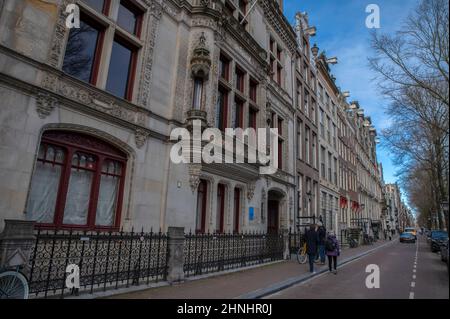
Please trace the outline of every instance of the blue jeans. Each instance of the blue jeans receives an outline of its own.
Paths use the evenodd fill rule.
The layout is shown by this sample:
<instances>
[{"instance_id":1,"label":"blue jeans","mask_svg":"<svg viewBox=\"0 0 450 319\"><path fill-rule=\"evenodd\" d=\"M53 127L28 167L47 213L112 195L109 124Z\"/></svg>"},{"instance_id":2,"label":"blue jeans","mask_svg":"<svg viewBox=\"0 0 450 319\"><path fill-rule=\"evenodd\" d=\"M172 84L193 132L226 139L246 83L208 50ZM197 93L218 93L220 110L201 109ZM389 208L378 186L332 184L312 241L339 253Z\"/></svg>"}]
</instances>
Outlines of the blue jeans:
<instances>
[{"instance_id":1,"label":"blue jeans","mask_svg":"<svg viewBox=\"0 0 450 319\"><path fill-rule=\"evenodd\" d=\"M311 274L313 271L314 273L314 262L316 255L317 254L308 254L308 258L310 269Z\"/></svg>"},{"instance_id":2,"label":"blue jeans","mask_svg":"<svg viewBox=\"0 0 450 319\"><path fill-rule=\"evenodd\" d=\"M319 254L321 263L325 263L325 245L321 245L317 246L319 247Z\"/></svg>"}]
</instances>

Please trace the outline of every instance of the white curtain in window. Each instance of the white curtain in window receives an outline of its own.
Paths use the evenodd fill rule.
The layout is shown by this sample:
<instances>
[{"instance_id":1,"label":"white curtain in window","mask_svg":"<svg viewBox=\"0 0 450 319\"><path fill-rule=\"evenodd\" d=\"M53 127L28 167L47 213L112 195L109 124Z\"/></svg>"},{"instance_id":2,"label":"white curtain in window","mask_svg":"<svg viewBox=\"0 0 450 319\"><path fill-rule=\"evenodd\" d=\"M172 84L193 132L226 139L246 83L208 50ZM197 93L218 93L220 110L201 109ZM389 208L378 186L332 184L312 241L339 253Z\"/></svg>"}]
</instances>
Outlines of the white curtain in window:
<instances>
[{"instance_id":1,"label":"white curtain in window","mask_svg":"<svg viewBox=\"0 0 450 319\"><path fill-rule=\"evenodd\" d=\"M96 225L101 226L114 226L114 219L116 210L118 189L119 183L119 178L114 176L102 175L101 178L100 188L97 206L96 217Z\"/></svg>"},{"instance_id":2,"label":"white curtain in window","mask_svg":"<svg viewBox=\"0 0 450 319\"><path fill-rule=\"evenodd\" d=\"M67 225L86 225L88 213L93 173L86 170L79 170L72 168L66 202L63 223Z\"/></svg>"},{"instance_id":3,"label":"white curtain in window","mask_svg":"<svg viewBox=\"0 0 450 319\"><path fill-rule=\"evenodd\" d=\"M30 194L27 205L27 219L41 223L53 223L56 201L61 172L61 166L57 165L47 164L37 161L36 168L32 178Z\"/></svg>"}]
</instances>

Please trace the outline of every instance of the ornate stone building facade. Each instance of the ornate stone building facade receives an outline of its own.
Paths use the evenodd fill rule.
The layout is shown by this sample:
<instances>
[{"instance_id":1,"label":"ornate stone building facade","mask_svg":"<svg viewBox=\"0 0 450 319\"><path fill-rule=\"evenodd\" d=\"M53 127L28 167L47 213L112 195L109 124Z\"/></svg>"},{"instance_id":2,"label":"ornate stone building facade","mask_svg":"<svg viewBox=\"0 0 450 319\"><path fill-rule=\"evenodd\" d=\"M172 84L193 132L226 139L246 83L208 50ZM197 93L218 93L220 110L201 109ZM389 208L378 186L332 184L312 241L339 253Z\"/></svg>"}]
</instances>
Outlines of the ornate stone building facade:
<instances>
[{"instance_id":1,"label":"ornate stone building facade","mask_svg":"<svg viewBox=\"0 0 450 319\"><path fill-rule=\"evenodd\" d=\"M339 202L340 198L339 191L339 179L338 144L339 140L338 131L338 109L342 94L335 84L335 80L331 73L327 58L323 52L319 56L317 46L315 49L318 73L318 93L319 141L320 179L320 214L326 228L338 232L339 212Z\"/></svg>"},{"instance_id":2,"label":"ornate stone building facade","mask_svg":"<svg viewBox=\"0 0 450 319\"><path fill-rule=\"evenodd\" d=\"M352 220L357 216L359 197L358 199L357 180L357 157L355 145L356 143L356 129L351 117L350 106L344 99L341 99L337 110L338 116L338 133L339 139L338 143L339 163L339 186L340 190L339 209L340 213L339 220L339 234L344 237L353 226Z\"/></svg>"},{"instance_id":3,"label":"ornate stone building facade","mask_svg":"<svg viewBox=\"0 0 450 319\"><path fill-rule=\"evenodd\" d=\"M381 219L384 201L382 189L382 183L383 179L380 175L381 171L377 159L376 147L377 141L377 135L376 130L372 124L370 117L364 115L364 111L359 105L357 101L350 103L351 107L352 117L356 130L355 150L357 159L356 163L357 175L357 188L359 199L356 212L353 218L353 224L357 226L362 227L364 231L370 235L380 235L381 230Z\"/></svg>"},{"instance_id":4,"label":"ornate stone building facade","mask_svg":"<svg viewBox=\"0 0 450 319\"><path fill-rule=\"evenodd\" d=\"M186 231L208 232L277 231L294 227L301 217L320 216L327 226L337 232L360 212L339 206L343 197L352 203L365 203L364 216L377 218L379 190L373 130L362 124L369 120L347 104L330 73L326 57L310 46L311 28L306 14L298 13L293 28L282 13L283 1L261 0L253 7L246 0L92 0L12 1L0 0L0 177L0 231L5 219L34 220L48 228L73 228L91 230L167 229L170 225L184 227ZM174 163L169 156L177 139L170 139L175 128L193 129L194 121L199 121L203 128L274 128L278 130L278 172L272 175L261 175L258 164ZM76 26L69 4L76 4L80 14L79 28ZM202 150L194 147L194 156Z\"/></svg>"},{"instance_id":5,"label":"ornate stone building facade","mask_svg":"<svg viewBox=\"0 0 450 319\"><path fill-rule=\"evenodd\" d=\"M293 136L295 112L292 74L298 53L296 34L282 14L282 1L261 0L244 21L249 8L249 1L201 0L162 0L2 1L0 5L0 45L1 153L0 214L2 225L4 219L36 220L50 228L111 229L152 228L165 230L169 226L181 226L194 231L273 231L288 227L294 222L296 173ZM257 164L174 164L169 157L174 141L169 140L172 129L179 127L189 127L195 119L202 121L204 127L276 127L280 132L278 157L281 167L275 175L260 176ZM80 12L80 28L66 28L70 11L65 10L70 3L78 4Z\"/></svg>"},{"instance_id":6,"label":"ornate stone building facade","mask_svg":"<svg viewBox=\"0 0 450 319\"><path fill-rule=\"evenodd\" d=\"M387 231L394 235L400 232L400 220L399 216L402 209L402 205L400 189L397 184L386 184L385 187L386 204L387 208L386 229Z\"/></svg>"},{"instance_id":7,"label":"ornate stone building facade","mask_svg":"<svg viewBox=\"0 0 450 319\"><path fill-rule=\"evenodd\" d=\"M311 52L310 39L310 35L307 31L310 27L307 14L298 13L296 16L296 29L298 46L294 79L295 91L295 120L296 162L295 160L297 178L296 183L298 196L296 201L297 213L297 224L303 224L311 222L309 216L318 216L318 211L320 203L319 190L319 167L317 113L317 75L314 57Z\"/></svg>"}]
</instances>

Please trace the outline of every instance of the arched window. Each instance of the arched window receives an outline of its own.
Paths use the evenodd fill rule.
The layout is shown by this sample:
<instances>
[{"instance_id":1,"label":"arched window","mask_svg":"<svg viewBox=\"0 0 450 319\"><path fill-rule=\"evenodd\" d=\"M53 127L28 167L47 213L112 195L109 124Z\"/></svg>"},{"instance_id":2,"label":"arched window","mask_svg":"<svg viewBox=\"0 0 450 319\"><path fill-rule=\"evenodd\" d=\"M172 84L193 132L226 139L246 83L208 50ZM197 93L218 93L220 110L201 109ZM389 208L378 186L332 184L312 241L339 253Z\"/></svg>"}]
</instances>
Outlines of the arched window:
<instances>
[{"instance_id":1,"label":"arched window","mask_svg":"<svg viewBox=\"0 0 450 319\"><path fill-rule=\"evenodd\" d=\"M32 180L26 211L29 220L34 220L43 226L59 228L102 229L108 230L119 228L127 157L124 153L105 142L96 138L84 134L61 131L47 131L43 135Z\"/></svg>"}]
</instances>

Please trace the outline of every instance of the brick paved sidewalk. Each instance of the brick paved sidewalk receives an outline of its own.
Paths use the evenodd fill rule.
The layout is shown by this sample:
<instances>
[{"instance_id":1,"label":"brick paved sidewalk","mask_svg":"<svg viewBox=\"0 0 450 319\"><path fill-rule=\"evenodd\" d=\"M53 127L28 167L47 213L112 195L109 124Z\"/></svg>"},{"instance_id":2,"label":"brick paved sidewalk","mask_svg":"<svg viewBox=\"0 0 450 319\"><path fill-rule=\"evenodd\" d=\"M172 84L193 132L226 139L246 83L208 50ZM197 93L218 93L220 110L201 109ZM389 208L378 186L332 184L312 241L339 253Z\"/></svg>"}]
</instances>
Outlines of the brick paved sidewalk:
<instances>
[{"instance_id":1,"label":"brick paved sidewalk","mask_svg":"<svg viewBox=\"0 0 450 319\"><path fill-rule=\"evenodd\" d=\"M190 279L182 283L174 285L148 289L140 291L114 295L108 298L129 299L221 299L244 298L255 298L263 295L283 288L287 285L291 285L296 283L300 280L307 279L311 277L308 264L299 265L293 256L292 260L279 262L261 266L255 268L228 273L195 280ZM396 238L391 241L392 242L381 240L370 246L360 246L352 249L348 248L343 250L338 260L338 267L340 262L346 262L360 255L390 243L395 242ZM317 274L327 270L328 266L316 265Z\"/></svg>"}]
</instances>

